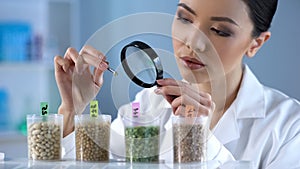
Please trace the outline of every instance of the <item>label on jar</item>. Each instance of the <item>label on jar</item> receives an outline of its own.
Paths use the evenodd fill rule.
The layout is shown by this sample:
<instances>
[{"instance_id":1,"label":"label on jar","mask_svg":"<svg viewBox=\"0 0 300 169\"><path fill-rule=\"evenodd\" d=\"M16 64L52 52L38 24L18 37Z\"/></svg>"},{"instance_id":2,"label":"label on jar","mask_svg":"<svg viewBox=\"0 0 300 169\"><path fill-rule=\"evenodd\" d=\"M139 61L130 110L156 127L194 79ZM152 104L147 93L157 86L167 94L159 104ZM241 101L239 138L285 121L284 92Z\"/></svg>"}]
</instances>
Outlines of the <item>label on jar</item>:
<instances>
[{"instance_id":1,"label":"label on jar","mask_svg":"<svg viewBox=\"0 0 300 169\"><path fill-rule=\"evenodd\" d=\"M96 100L92 100L90 103L90 117L98 117L98 101Z\"/></svg>"},{"instance_id":2,"label":"label on jar","mask_svg":"<svg viewBox=\"0 0 300 169\"><path fill-rule=\"evenodd\" d=\"M140 106L139 102L133 102L132 105L132 116L135 117L139 117L140 115Z\"/></svg>"},{"instance_id":3,"label":"label on jar","mask_svg":"<svg viewBox=\"0 0 300 169\"><path fill-rule=\"evenodd\" d=\"M41 115L44 116L48 116L49 109L48 111L49 108L48 103L49 102L41 102L40 105Z\"/></svg>"},{"instance_id":4,"label":"label on jar","mask_svg":"<svg viewBox=\"0 0 300 169\"><path fill-rule=\"evenodd\" d=\"M185 116L188 117L194 117L195 115L195 110L194 106L190 105L186 105L185 110Z\"/></svg>"}]
</instances>

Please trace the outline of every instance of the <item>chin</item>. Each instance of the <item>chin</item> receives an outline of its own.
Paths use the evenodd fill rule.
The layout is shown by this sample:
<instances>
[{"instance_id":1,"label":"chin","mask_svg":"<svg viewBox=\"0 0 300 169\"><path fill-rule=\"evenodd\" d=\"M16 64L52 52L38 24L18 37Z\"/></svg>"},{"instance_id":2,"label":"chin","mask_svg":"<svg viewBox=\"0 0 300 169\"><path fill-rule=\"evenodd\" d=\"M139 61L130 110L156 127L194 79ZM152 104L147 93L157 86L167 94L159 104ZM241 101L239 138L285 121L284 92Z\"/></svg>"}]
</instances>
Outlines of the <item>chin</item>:
<instances>
[{"instance_id":1,"label":"chin","mask_svg":"<svg viewBox=\"0 0 300 169\"><path fill-rule=\"evenodd\" d=\"M197 83L197 84L201 83L205 83L210 82L210 79L207 73L194 71L188 70L190 71L182 71L181 74L184 80L185 80L191 83Z\"/></svg>"}]
</instances>

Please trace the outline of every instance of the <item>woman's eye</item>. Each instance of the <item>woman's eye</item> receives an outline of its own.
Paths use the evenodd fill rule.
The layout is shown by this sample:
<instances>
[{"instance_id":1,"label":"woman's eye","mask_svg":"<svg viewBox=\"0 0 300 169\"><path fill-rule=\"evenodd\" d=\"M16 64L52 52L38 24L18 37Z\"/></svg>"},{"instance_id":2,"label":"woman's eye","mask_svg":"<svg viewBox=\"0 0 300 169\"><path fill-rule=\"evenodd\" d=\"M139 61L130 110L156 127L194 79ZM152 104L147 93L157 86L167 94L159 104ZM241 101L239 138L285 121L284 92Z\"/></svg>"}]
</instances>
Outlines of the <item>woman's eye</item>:
<instances>
[{"instance_id":1,"label":"woman's eye","mask_svg":"<svg viewBox=\"0 0 300 169\"><path fill-rule=\"evenodd\" d=\"M223 37L227 37L231 36L231 34L224 31L219 30L215 28L212 28L210 29L214 32L218 35Z\"/></svg>"},{"instance_id":2,"label":"woman's eye","mask_svg":"<svg viewBox=\"0 0 300 169\"><path fill-rule=\"evenodd\" d=\"M185 24L191 23L193 22L189 19L185 17L183 17L181 13L178 13L177 17L177 21L178 20Z\"/></svg>"}]
</instances>

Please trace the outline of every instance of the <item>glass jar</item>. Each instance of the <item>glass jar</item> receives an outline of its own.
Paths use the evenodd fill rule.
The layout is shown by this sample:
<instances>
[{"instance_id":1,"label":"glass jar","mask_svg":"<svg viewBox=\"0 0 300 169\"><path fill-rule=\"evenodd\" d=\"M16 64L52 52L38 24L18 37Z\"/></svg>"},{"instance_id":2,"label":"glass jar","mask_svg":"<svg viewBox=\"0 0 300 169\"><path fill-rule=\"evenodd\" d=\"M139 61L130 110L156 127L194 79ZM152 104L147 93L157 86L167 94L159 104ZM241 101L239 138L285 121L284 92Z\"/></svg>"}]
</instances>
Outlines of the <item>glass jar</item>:
<instances>
[{"instance_id":1,"label":"glass jar","mask_svg":"<svg viewBox=\"0 0 300 169\"><path fill-rule=\"evenodd\" d=\"M27 115L27 129L28 151L28 158L31 160L61 160L61 151L63 128L63 115L57 114L51 114L47 116L33 115Z\"/></svg>"},{"instance_id":2,"label":"glass jar","mask_svg":"<svg viewBox=\"0 0 300 169\"><path fill-rule=\"evenodd\" d=\"M175 163L196 162L203 162L206 160L207 138L207 117L202 116L198 117L184 117L174 116L172 118L173 140L173 155L174 159L173 159Z\"/></svg>"},{"instance_id":3,"label":"glass jar","mask_svg":"<svg viewBox=\"0 0 300 169\"><path fill-rule=\"evenodd\" d=\"M129 162L159 162L160 137L160 118L158 117L147 116L146 114L140 113L139 117L127 116L123 116L123 120L125 132L125 141L126 161Z\"/></svg>"},{"instance_id":4,"label":"glass jar","mask_svg":"<svg viewBox=\"0 0 300 169\"><path fill-rule=\"evenodd\" d=\"M110 134L111 119L111 115L98 115L98 117L92 117L88 114L84 114L80 115L75 115L75 132L76 154L76 160L83 161L109 161Z\"/></svg>"}]
</instances>

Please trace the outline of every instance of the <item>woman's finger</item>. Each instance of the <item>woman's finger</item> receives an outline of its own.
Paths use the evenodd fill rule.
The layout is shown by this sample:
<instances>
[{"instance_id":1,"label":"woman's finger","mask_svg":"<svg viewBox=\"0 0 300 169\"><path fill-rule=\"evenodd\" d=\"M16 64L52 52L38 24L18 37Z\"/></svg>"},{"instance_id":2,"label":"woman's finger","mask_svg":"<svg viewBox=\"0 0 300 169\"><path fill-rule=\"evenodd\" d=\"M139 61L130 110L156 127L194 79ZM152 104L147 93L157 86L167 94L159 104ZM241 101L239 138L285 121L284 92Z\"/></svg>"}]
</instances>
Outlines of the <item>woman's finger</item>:
<instances>
[{"instance_id":1,"label":"woman's finger","mask_svg":"<svg viewBox=\"0 0 300 169\"><path fill-rule=\"evenodd\" d=\"M163 86L159 87L154 91L158 94L160 94L164 96L176 96L178 97L183 95L187 95L203 105L210 107L212 102L211 99L210 95L199 91L197 91L189 87L189 86L185 84L181 86ZM172 100L171 101L172 103Z\"/></svg>"},{"instance_id":2,"label":"woman's finger","mask_svg":"<svg viewBox=\"0 0 300 169\"><path fill-rule=\"evenodd\" d=\"M83 72L89 67L84 64L84 61L81 55L80 56L76 49L69 47L71 48L68 48L66 52L64 57L65 59L70 61L70 63L75 65L75 69L77 73L82 74L82 72Z\"/></svg>"},{"instance_id":3,"label":"woman's finger","mask_svg":"<svg viewBox=\"0 0 300 169\"><path fill-rule=\"evenodd\" d=\"M107 66L106 58L105 56L101 58L97 58L97 56L93 56L89 54L85 53L83 54L79 55L83 57L82 58L84 62L85 63L89 65L94 66L96 68L101 68L101 65L102 67L104 62L105 62Z\"/></svg>"},{"instance_id":4,"label":"woman's finger","mask_svg":"<svg viewBox=\"0 0 300 169\"><path fill-rule=\"evenodd\" d=\"M64 58L70 60L75 64L77 59L79 55L79 54L75 48L69 47L71 48L68 48L64 56Z\"/></svg>"},{"instance_id":5,"label":"woman's finger","mask_svg":"<svg viewBox=\"0 0 300 169\"><path fill-rule=\"evenodd\" d=\"M67 72L70 66L70 62L69 61L65 59L60 56L55 56L54 60L55 66L55 70L57 71L61 71L59 70L66 72Z\"/></svg>"},{"instance_id":6,"label":"woman's finger","mask_svg":"<svg viewBox=\"0 0 300 169\"><path fill-rule=\"evenodd\" d=\"M165 80L161 80L157 83L161 84L161 87L159 87L154 91L158 94L160 94L164 96L171 105L173 109L174 114L177 115L185 116L183 107L185 107L185 105L189 105L193 106L196 114L201 115L208 115L211 109L212 103L212 101L210 95L206 93L198 91L195 86L193 86L185 82L178 81L171 79L163 79Z\"/></svg>"},{"instance_id":7,"label":"woman's finger","mask_svg":"<svg viewBox=\"0 0 300 169\"><path fill-rule=\"evenodd\" d=\"M180 105L179 107L173 108L173 111L174 115L185 117L185 105Z\"/></svg>"},{"instance_id":8,"label":"woman's finger","mask_svg":"<svg viewBox=\"0 0 300 169\"><path fill-rule=\"evenodd\" d=\"M169 78L163 78L165 79L161 79L157 80L157 83L162 86L168 86L166 85L171 86L179 86L180 85L180 81L176 81L175 79Z\"/></svg>"},{"instance_id":9,"label":"woman's finger","mask_svg":"<svg viewBox=\"0 0 300 169\"><path fill-rule=\"evenodd\" d=\"M183 95L179 97L178 97L175 99L173 101L171 105L173 107L176 109L177 107L186 106L188 105L193 106L195 112L199 115L208 115L210 111L211 107L212 106L208 106L204 105L196 100L195 100L187 95Z\"/></svg>"},{"instance_id":10,"label":"woman's finger","mask_svg":"<svg viewBox=\"0 0 300 169\"><path fill-rule=\"evenodd\" d=\"M91 46L87 45L83 46L83 47L79 53L80 55L83 54L87 54L92 56L96 56L94 57L102 59L105 57L103 53Z\"/></svg>"},{"instance_id":11,"label":"woman's finger","mask_svg":"<svg viewBox=\"0 0 300 169\"><path fill-rule=\"evenodd\" d=\"M177 86L182 88L181 91L183 91L189 89L198 95L200 94L201 96L206 98L211 99L211 96L207 93L200 90L199 89L197 86L195 86L183 81L177 81L173 79L169 78L167 78L163 79L157 80L157 82L161 87L168 86Z\"/></svg>"},{"instance_id":12,"label":"woman's finger","mask_svg":"<svg viewBox=\"0 0 300 169\"><path fill-rule=\"evenodd\" d=\"M101 87L103 83L103 72L107 69L108 65L104 62L103 61L103 66L100 67L102 68L95 68L94 71L94 80L95 84L99 87Z\"/></svg>"},{"instance_id":13,"label":"woman's finger","mask_svg":"<svg viewBox=\"0 0 300 169\"><path fill-rule=\"evenodd\" d=\"M174 115L176 115L184 117L195 117L199 116L196 112L194 106L190 105L182 105L175 111Z\"/></svg>"},{"instance_id":14,"label":"woman's finger","mask_svg":"<svg viewBox=\"0 0 300 169\"><path fill-rule=\"evenodd\" d=\"M86 45L81 49L80 54L81 55L83 55L84 60L86 63L95 67L98 68L101 63L101 62L106 60L106 58L103 53L102 53L96 49L91 46L87 45Z\"/></svg>"}]
</instances>

